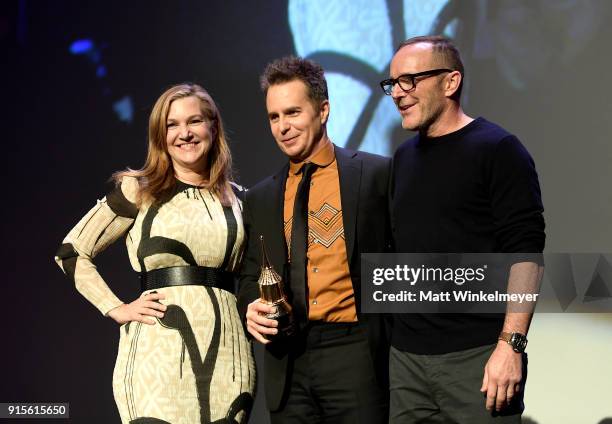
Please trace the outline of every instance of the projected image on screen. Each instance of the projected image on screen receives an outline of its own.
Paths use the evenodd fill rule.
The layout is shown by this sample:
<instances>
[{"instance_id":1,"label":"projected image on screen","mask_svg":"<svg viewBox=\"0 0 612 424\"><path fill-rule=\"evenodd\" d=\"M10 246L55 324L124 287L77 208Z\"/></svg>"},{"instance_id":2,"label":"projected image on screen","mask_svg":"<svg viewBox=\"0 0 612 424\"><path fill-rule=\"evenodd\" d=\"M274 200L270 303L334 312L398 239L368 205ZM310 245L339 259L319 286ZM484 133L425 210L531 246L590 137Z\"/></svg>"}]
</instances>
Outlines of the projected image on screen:
<instances>
[{"instance_id":1,"label":"projected image on screen","mask_svg":"<svg viewBox=\"0 0 612 424\"><path fill-rule=\"evenodd\" d=\"M330 2L323 0L310 1L292 0L289 4L289 23L293 36L296 53L300 56L311 58L322 64L326 72L329 88L332 117L329 122L328 129L331 139L338 145L385 155L391 155L391 135L399 120L394 104L380 90L377 83L387 76L388 66L398 42L408 37L430 32L440 12L449 0L435 0L420 2L387 2L383 0L346 0Z\"/></svg>"},{"instance_id":2,"label":"projected image on screen","mask_svg":"<svg viewBox=\"0 0 612 424\"><path fill-rule=\"evenodd\" d=\"M611 5L605 2L572 0L556 2L546 0L527 2L518 1L470 2L468 7L457 0L336 0L290 0L288 10L288 18L297 55L315 60L325 68L328 81L332 114L328 126L330 137L337 145L389 156L393 151L394 132L400 132L399 117L391 100L385 97L378 87L378 82L388 76L388 67L396 47L401 41L417 35L442 34L454 39L461 49L467 72L464 105L468 102L471 74L470 63L476 61L492 61L503 82L515 90L524 91L541 78L551 78L545 70L569 68L578 53L584 49L598 32Z\"/></svg>"}]
</instances>

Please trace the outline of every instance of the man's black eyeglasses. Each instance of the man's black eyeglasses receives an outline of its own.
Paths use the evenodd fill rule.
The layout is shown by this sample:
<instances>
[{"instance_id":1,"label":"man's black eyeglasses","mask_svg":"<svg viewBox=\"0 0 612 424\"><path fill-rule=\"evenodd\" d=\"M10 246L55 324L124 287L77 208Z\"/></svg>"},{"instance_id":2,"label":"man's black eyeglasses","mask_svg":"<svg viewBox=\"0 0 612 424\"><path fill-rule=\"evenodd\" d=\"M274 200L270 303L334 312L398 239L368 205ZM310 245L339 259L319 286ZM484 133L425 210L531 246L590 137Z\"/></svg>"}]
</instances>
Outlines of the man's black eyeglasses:
<instances>
[{"instance_id":1,"label":"man's black eyeglasses","mask_svg":"<svg viewBox=\"0 0 612 424\"><path fill-rule=\"evenodd\" d=\"M384 80L380 82L380 86L386 95L391 95L393 88L395 84L399 84L399 87L405 92L409 92L415 88L417 83L416 78L424 76L430 76L437 75L444 72L454 72L450 69L434 69L413 74L405 74L401 75L397 78L393 79L393 78Z\"/></svg>"}]
</instances>

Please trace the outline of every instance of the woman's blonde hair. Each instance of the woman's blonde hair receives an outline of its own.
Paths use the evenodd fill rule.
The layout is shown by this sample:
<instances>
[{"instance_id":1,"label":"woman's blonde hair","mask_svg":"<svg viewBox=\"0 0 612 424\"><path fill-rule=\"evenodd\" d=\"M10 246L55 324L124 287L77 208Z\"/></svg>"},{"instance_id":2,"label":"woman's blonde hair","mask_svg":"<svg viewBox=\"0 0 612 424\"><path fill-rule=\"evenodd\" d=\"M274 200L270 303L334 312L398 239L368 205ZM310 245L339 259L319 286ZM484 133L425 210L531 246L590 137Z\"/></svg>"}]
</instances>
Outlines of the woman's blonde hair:
<instances>
[{"instance_id":1,"label":"woman's blonde hair","mask_svg":"<svg viewBox=\"0 0 612 424\"><path fill-rule=\"evenodd\" d=\"M234 197L233 192L229 183L232 179L232 160L219 111L214 101L207 91L197 84L189 83L184 83L173 86L167 90L158 98L149 117L148 136L148 151L145 163L141 169L134 170L129 168L125 170L114 173L112 178L118 184L124 176L137 177L139 184L137 199L137 204L150 203L162 198L172 192L176 184L175 175L171 159L167 150L167 119L171 103L175 100L193 96L200 100L202 113L209 121L211 136L211 146L207 154L207 168L209 175L207 188L216 194L225 206L230 205Z\"/></svg>"}]
</instances>

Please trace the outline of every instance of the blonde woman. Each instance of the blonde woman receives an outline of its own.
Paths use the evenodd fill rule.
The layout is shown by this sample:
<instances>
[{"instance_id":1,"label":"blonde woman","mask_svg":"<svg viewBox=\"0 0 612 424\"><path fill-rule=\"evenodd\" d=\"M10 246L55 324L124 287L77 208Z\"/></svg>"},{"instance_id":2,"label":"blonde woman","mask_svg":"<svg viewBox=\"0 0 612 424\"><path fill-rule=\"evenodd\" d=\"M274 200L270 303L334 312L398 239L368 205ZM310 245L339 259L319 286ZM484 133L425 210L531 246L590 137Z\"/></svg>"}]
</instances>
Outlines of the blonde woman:
<instances>
[{"instance_id":1,"label":"blonde woman","mask_svg":"<svg viewBox=\"0 0 612 424\"><path fill-rule=\"evenodd\" d=\"M253 401L255 374L251 343L246 338L237 312L232 273L237 267L243 250L244 230L241 217L241 204L234 192L240 189L231 182L231 158L218 109L209 94L200 85L180 84L170 88L157 100L150 115L148 153L144 166L138 170L129 169L115 174L116 188L95 205L67 235L55 259L74 282L78 291L105 315L121 324L119 347L113 378L114 396L123 422L220 423L247 422ZM140 275L142 295L129 304L118 299L99 274L93 262L93 257L124 235L131 265Z\"/></svg>"}]
</instances>

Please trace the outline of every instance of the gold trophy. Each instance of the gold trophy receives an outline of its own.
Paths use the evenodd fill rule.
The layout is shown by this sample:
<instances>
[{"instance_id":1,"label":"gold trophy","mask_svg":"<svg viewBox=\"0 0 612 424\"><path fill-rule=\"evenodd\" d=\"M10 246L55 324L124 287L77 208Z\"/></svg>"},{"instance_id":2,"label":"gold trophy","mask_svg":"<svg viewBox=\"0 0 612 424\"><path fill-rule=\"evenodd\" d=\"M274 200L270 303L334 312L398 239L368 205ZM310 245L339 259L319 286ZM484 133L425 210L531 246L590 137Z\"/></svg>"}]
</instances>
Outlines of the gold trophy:
<instances>
[{"instance_id":1,"label":"gold trophy","mask_svg":"<svg viewBox=\"0 0 612 424\"><path fill-rule=\"evenodd\" d=\"M278 332L276 335L268 335L267 338L273 340L290 336L294 334L295 328L291 306L288 302L283 290L283 284L281 276L276 272L270 263L267 256L263 236L260 235L262 254L262 260L261 273L258 280L260 296L260 301L265 304L275 307L275 312L265 314L266 318L275 320L279 323L277 328Z\"/></svg>"}]
</instances>

